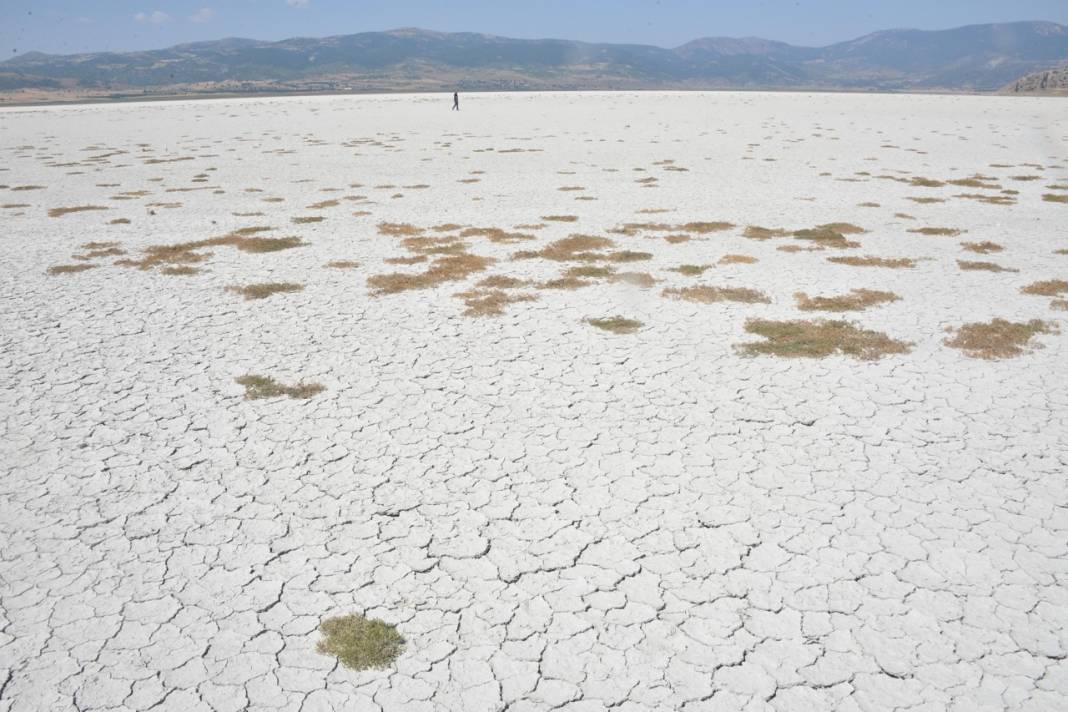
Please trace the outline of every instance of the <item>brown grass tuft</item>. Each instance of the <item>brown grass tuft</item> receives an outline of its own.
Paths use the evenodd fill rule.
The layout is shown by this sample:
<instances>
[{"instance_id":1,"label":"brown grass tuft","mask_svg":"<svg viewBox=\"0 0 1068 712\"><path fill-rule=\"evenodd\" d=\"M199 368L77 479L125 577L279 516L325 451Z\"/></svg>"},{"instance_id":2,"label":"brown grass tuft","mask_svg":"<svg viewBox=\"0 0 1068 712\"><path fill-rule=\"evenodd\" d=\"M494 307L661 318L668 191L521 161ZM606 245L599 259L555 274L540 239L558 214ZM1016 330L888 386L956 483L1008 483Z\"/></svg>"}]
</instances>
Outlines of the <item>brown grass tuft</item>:
<instances>
[{"instance_id":1,"label":"brown grass tuft","mask_svg":"<svg viewBox=\"0 0 1068 712\"><path fill-rule=\"evenodd\" d=\"M298 216L292 218L291 221L295 224L302 224L317 223L326 219L322 216Z\"/></svg>"},{"instance_id":2,"label":"brown grass tuft","mask_svg":"<svg viewBox=\"0 0 1068 712\"><path fill-rule=\"evenodd\" d=\"M726 254L719 260L718 264L722 265L735 264L753 264L759 261L757 258L747 255L733 254Z\"/></svg>"},{"instance_id":3,"label":"brown grass tuft","mask_svg":"<svg viewBox=\"0 0 1068 712\"><path fill-rule=\"evenodd\" d=\"M234 379L238 384L244 386L246 400L252 400L274 398L285 396L294 399L308 399L325 390L322 385L313 383L309 384L301 383L291 386L287 386L276 381L271 377L251 374Z\"/></svg>"},{"instance_id":4,"label":"brown grass tuft","mask_svg":"<svg viewBox=\"0 0 1068 712\"><path fill-rule=\"evenodd\" d=\"M666 297L707 304L716 302L729 301L747 303L770 303L770 299L762 293L756 290L738 287L717 287L705 285L698 285L693 287L675 288L670 288L663 290L662 295Z\"/></svg>"},{"instance_id":5,"label":"brown grass tuft","mask_svg":"<svg viewBox=\"0 0 1068 712\"><path fill-rule=\"evenodd\" d=\"M201 271L195 267L187 266L169 266L163 268L160 270L161 274L172 276L189 276L197 274Z\"/></svg>"},{"instance_id":6,"label":"brown grass tuft","mask_svg":"<svg viewBox=\"0 0 1068 712\"><path fill-rule=\"evenodd\" d=\"M965 231L959 229L939 227L920 227L922 228L910 229L908 232L916 234L920 234L928 236L957 236L963 233Z\"/></svg>"},{"instance_id":7,"label":"brown grass tuft","mask_svg":"<svg viewBox=\"0 0 1068 712\"><path fill-rule=\"evenodd\" d=\"M628 250L610 252L606 254L603 259L613 262L622 263L650 260L653 256L651 253Z\"/></svg>"},{"instance_id":8,"label":"brown grass tuft","mask_svg":"<svg viewBox=\"0 0 1068 712\"><path fill-rule=\"evenodd\" d=\"M449 281L462 281L472 274L486 269L495 260L486 257L464 253L464 254L442 256L435 260L425 272L413 274L397 273L370 276L368 283L375 295L392 294L405 291L430 288Z\"/></svg>"},{"instance_id":9,"label":"brown grass tuft","mask_svg":"<svg viewBox=\"0 0 1068 712\"><path fill-rule=\"evenodd\" d=\"M797 239L809 241L820 246L838 249L847 249L859 247L859 243L852 241L846 239L843 233L828 227L822 226L814 229L807 229L795 231L792 235Z\"/></svg>"},{"instance_id":10,"label":"brown grass tuft","mask_svg":"<svg viewBox=\"0 0 1068 712\"><path fill-rule=\"evenodd\" d=\"M319 631L325 637L317 643L316 651L322 654L336 656L344 666L356 671L388 667L402 652L406 641L397 631L395 627L377 619L370 619L356 615L325 619L319 626Z\"/></svg>"},{"instance_id":11,"label":"brown grass tuft","mask_svg":"<svg viewBox=\"0 0 1068 712\"><path fill-rule=\"evenodd\" d=\"M530 294L515 294L496 289L488 290L472 290L458 293L454 296L463 299L467 308L464 312L464 316L498 316L503 314L506 307L510 304L522 302L536 301L538 296Z\"/></svg>"},{"instance_id":12,"label":"brown grass tuft","mask_svg":"<svg viewBox=\"0 0 1068 712\"><path fill-rule=\"evenodd\" d=\"M475 286L488 289L509 289L522 287L530 285L528 281L505 275L493 275L478 282Z\"/></svg>"},{"instance_id":13,"label":"brown grass tuft","mask_svg":"<svg viewBox=\"0 0 1068 712\"><path fill-rule=\"evenodd\" d=\"M89 264L77 264L73 265L55 265L47 269L47 274L52 275L75 273L85 271L97 267L97 265Z\"/></svg>"},{"instance_id":14,"label":"brown grass tuft","mask_svg":"<svg viewBox=\"0 0 1068 712\"><path fill-rule=\"evenodd\" d=\"M352 269L360 267L360 262L349 260L335 260L327 263L325 266L329 268L342 269Z\"/></svg>"},{"instance_id":15,"label":"brown grass tuft","mask_svg":"<svg viewBox=\"0 0 1068 712\"><path fill-rule=\"evenodd\" d=\"M743 237L760 240L764 240L776 237L782 237L790 234L788 230L767 228L756 226L747 226L743 232Z\"/></svg>"},{"instance_id":16,"label":"brown grass tuft","mask_svg":"<svg viewBox=\"0 0 1068 712\"><path fill-rule=\"evenodd\" d=\"M616 244L610 239L598 236L579 234L573 234L568 237L555 241L539 251L523 251L515 253L514 258L518 259L539 258L557 261L589 261L605 259L605 255L594 251L612 247Z\"/></svg>"},{"instance_id":17,"label":"brown grass tuft","mask_svg":"<svg viewBox=\"0 0 1068 712\"><path fill-rule=\"evenodd\" d=\"M574 215L547 215L545 216L541 216L541 220L549 222L576 222L579 218Z\"/></svg>"},{"instance_id":18,"label":"brown grass tuft","mask_svg":"<svg viewBox=\"0 0 1068 712\"><path fill-rule=\"evenodd\" d=\"M1043 194L1043 200L1047 202L1060 203L1068 203L1068 194L1061 195L1057 194Z\"/></svg>"},{"instance_id":19,"label":"brown grass tuft","mask_svg":"<svg viewBox=\"0 0 1068 712\"><path fill-rule=\"evenodd\" d=\"M106 206L86 205L85 206L63 207L50 209L48 212L49 217L60 217L67 214L88 211L109 210Z\"/></svg>"},{"instance_id":20,"label":"brown grass tuft","mask_svg":"<svg viewBox=\"0 0 1068 712\"><path fill-rule=\"evenodd\" d=\"M378 225L379 234L391 236L414 236L421 235L424 231L424 229L405 223L391 223L383 222Z\"/></svg>"},{"instance_id":21,"label":"brown grass tuft","mask_svg":"<svg viewBox=\"0 0 1068 712\"><path fill-rule=\"evenodd\" d=\"M1062 280L1046 280L1033 283L1020 289L1023 294L1052 297L1059 297L1068 293L1068 281Z\"/></svg>"},{"instance_id":22,"label":"brown grass tuft","mask_svg":"<svg viewBox=\"0 0 1068 712\"><path fill-rule=\"evenodd\" d=\"M619 316L611 316L613 317L593 318L588 318L583 321L597 328L617 334L632 334L639 330L643 324L640 321Z\"/></svg>"},{"instance_id":23,"label":"brown grass tuft","mask_svg":"<svg viewBox=\"0 0 1068 712\"><path fill-rule=\"evenodd\" d=\"M415 255L417 256L385 258L384 262L389 264L412 265L426 262L429 259L424 255Z\"/></svg>"},{"instance_id":24,"label":"brown grass tuft","mask_svg":"<svg viewBox=\"0 0 1068 712\"><path fill-rule=\"evenodd\" d=\"M473 227L464 229L460 234L461 237L487 237L492 243L507 244L512 244L525 241L536 240L535 236L524 233L512 232L507 232L499 228L477 228Z\"/></svg>"},{"instance_id":25,"label":"brown grass tuft","mask_svg":"<svg viewBox=\"0 0 1068 712\"><path fill-rule=\"evenodd\" d=\"M713 265L701 265L685 264L671 269L670 271L677 272L685 276L699 276L709 269L713 268Z\"/></svg>"},{"instance_id":26,"label":"brown grass tuft","mask_svg":"<svg viewBox=\"0 0 1068 712\"><path fill-rule=\"evenodd\" d=\"M911 344L894 340L882 333L863 329L852 323L844 321L813 320L775 321L769 320L749 319L745 327L747 332L763 337L765 341L741 344L739 348L746 355L771 355L790 358L821 358L837 354L845 355L865 360L876 360L887 354L904 354L910 350Z\"/></svg>"},{"instance_id":27,"label":"brown grass tuft","mask_svg":"<svg viewBox=\"0 0 1068 712\"><path fill-rule=\"evenodd\" d=\"M891 292L862 289L854 289L848 294L831 297L810 297L804 292L794 293L798 308L803 311L827 311L831 312L860 311L872 306L899 300L899 296Z\"/></svg>"},{"instance_id":28,"label":"brown grass tuft","mask_svg":"<svg viewBox=\"0 0 1068 712\"><path fill-rule=\"evenodd\" d=\"M225 290L240 294L247 300L255 300L264 299L278 293L288 293L300 291L304 290L304 285L296 283L261 283L242 286L229 286Z\"/></svg>"},{"instance_id":29,"label":"brown grass tuft","mask_svg":"<svg viewBox=\"0 0 1068 712\"><path fill-rule=\"evenodd\" d=\"M958 260L957 263L960 269L966 271L1012 272L1018 272L1019 270L1003 267L995 263L980 261L972 261Z\"/></svg>"},{"instance_id":30,"label":"brown grass tuft","mask_svg":"<svg viewBox=\"0 0 1068 712\"><path fill-rule=\"evenodd\" d=\"M573 276L563 276L543 282L537 285L538 289L570 290L593 286L595 282Z\"/></svg>"},{"instance_id":31,"label":"brown grass tuft","mask_svg":"<svg viewBox=\"0 0 1068 712\"><path fill-rule=\"evenodd\" d=\"M718 221L712 222L695 222L687 223L677 226L678 230L684 232L693 232L699 234L705 234L723 231L731 229L735 227L733 223Z\"/></svg>"},{"instance_id":32,"label":"brown grass tuft","mask_svg":"<svg viewBox=\"0 0 1068 712\"><path fill-rule=\"evenodd\" d=\"M442 237L411 237L403 239L401 245L410 251L420 255L436 255L461 254L466 252L468 245L455 236L444 236Z\"/></svg>"},{"instance_id":33,"label":"brown grass tuft","mask_svg":"<svg viewBox=\"0 0 1068 712\"><path fill-rule=\"evenodd\" d=\"M982 242L965 242L961 243L962 248L967 251L982 254L994 253L1003 251L1004 248L996 243L988 241Z\"/></svg>"},{"instance_id":34,"label":"brown grass tuft","mask_svg":"<svg viewBox=\"0 0 1068 712\"><path fill-rule=\"evenodd\" d=\"M585 265L569 268L564 274L568 277L591 278L607 278L612 277L615 273L615 268L610 266Z\"/></svg>"},{"instance_id":35,"label":"brown grass tuft","mask_svg":"<svg viewBox=\"0 0 1068 712\"><path fill-rule=\"evenodd\" d=\"M863 234L869 232L865 229L852 223L838 222L829 223L817 226L817 229L826 230L830 230L844 235L851 234Z\"/></svg>"},{"instance_id":36,"label":"brown grass tuft","mask_svg":"<svg viewBox=\"0 0 1068 712\"><path fill-rule=\"evenodd\" d=\"M917 260L909 258L884 258L872 256L859 257L853 256L848 257L830 257L826 259L830 262L852 266L875 267L880 267L896 269L903 268L911 268L916 266Z\"/></svg>"},{"instance_id":37,"label":"brown grass tuft","mask_svg":"<svg viewBox=\"0 0 1068 712\"><path fill-rule=\"evenodd\" d=\"M1055 328L1052 324L1035 319L1026 323L1010 322L999 318L987 323L973 323L965 324L958 328L954 337L945 341L945 345L962 350L967 356L975 358L992 359L1008 358L1023 354L1035 335L1053 333Z\"/></svg>"}]
</instances>

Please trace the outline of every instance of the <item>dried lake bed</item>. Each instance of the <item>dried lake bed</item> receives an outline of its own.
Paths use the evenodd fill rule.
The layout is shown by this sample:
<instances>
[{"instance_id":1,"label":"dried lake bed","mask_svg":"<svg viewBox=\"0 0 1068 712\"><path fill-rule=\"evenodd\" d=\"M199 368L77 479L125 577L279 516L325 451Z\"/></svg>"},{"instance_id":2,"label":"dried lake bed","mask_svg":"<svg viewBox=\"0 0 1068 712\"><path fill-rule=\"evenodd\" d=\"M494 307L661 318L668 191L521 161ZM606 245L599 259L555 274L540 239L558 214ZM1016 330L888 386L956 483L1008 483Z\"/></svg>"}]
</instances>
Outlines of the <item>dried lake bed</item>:
<instances>
[{"instance_id":1,"label":"dried lake bed","mask_svg":"<svg viewBox=\"0 0 1068 712\"><path fill-rule=\"evenodd\" d=\"M1068 706L1068 132L1064 100L958 96L653 92L465 95L455 113L448 95L305 97L0 109L0 659L0 710L856 710L1060 710ZM323 621L350 613L382 621L403 640L378 667L354 670L318 647Z\"/></svg>"}]
</instances>

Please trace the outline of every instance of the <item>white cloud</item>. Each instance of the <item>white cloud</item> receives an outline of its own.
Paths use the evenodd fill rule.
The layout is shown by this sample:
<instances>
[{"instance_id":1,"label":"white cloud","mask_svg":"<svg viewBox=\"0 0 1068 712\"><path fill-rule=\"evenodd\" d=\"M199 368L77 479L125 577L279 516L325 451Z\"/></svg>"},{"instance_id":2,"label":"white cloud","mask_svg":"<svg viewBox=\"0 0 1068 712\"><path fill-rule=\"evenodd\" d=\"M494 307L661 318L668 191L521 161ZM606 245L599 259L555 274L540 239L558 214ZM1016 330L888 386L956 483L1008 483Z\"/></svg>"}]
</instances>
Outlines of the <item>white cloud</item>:
<instances>
[{"instance_id":1,"label":"white cloud","mask_svg":"<svg viewBox=\"0 0 1068 712\"><path fill-rule=\"evenodd\" d=\"M189 18L191 22L198 23L208 23L215 17L215 10L209 7L205 7L200 9L192 15Z\"/></svg>"},{"instance_id":2,"label":"white cloud","mask_svg":"<svg viewBox=\"0 0 1068 712\"><path fill-rule=\"evenodd\" d=\"M309 4L310 0L286 0L286 4L291 7L296 8L303 8Z\"/></svg>"},{"instance_id":3,"label":"white cloud","mask_svg":"<svg viewBox=\"0 0 1068 712\"><path fill-rule=\"evenodd\" d=\"M133 16L135 21L141 24L151 24L160 25L168 22L172 19L168 14L159 10L156 10L151 13L138 12Z\"/></svg>"}]
</instances>

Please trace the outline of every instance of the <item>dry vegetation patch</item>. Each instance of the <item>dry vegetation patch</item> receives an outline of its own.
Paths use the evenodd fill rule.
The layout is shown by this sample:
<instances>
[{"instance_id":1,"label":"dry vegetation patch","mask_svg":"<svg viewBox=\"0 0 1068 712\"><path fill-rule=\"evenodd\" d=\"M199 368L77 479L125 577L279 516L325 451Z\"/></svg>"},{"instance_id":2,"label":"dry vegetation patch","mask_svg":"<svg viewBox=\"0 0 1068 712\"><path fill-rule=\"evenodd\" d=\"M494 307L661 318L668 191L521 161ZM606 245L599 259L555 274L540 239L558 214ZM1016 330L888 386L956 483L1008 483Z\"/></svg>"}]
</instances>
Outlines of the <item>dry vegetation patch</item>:
<instances>
[{"instance_id":1,"label":"dry vegetation patch","mask_svg":"<svg viewBox=\"0 0 1068 712\"><path fill-rule=\"evenodd\" d=\"M529 241L537 239L535 236L529 234L516 232L508 232L499 228L484 228L473 227L464 229L460 233L460 237L486 237L491 243L506 244L512 244L520 242Z\"/></svg>"},{"instance_id":2,"label":"dry vegetation patch","mask_svg":"<svg viewBox=\"0 0 1068 712\"><path fill-rule=\"evenodd\" d=\"M512 256L516 259L540 258L556 261L592 261L605 259L605 254L596 251L612 247L616 244L608 238L593 235L573 234L568 237L553 242L539 251L522 251L516 253Z\"/></svg>"},{"instance_id":3,"label":"dry vegetation patch","mask_svg":"<svg viewBox=\"0 0 1068 712\"><path fill-rule=\"evenodd\" d=\"M710 222L692 222L674 225L665 223L626 223L609 231L611 233L632 236L642 232L670 232L683 234L688 233L695 233L701 235L724 231L735 227L732 223L720 221Z\"/></svg>"},{"instance_id":4,"label":"dry vegetation patch","mask_svg":"<svg viewBox=\"0 0 1068 712\"><path fill-rule=\"evenodd\" d=\"M462 281L474 273L483 271L495 261L491 258L464 253L439 257L423 273L395 273L372 276L367 280L375 295L392 294L410 290L427 289L449 281Z\"/></svg>"},{"instance_id":5,"label":"dry vegetation patch","mask_svg":"<svg viewBox=\"0 0 1068 712\"><path fill-rule=\"evenodd\" d=\"M1051 194L1043 194L1043 200L1047 202L1060 203L1068 203L1068 194L1062 195L1049 193Z\"/></svg>"},{"instance_id":6,"label":"dry vegetation patch","mask_svg":"<svg viewBox=\"0 0 1068 712\"><path fill-rule=\"evenodd\" d=\"M454 296L463 300L467 308L464 312L464 316L498 316L503 314L506 307L514 303L536 301L537 295L511 293L498 289L477 289L458 293Z\"/></svg>"},{"instance_id":7,"label":"dry vegetation patch","mask_svg":"<svg viewBox=\"0 0 1068 712\"><path fill-rule=\"evenodd\" d=\"M899 300L899 296L891 292L863 289L854 289L849 294L829 297L818 296L810 298L805 292L799 292L794 295L799 309L803 311L826 311L833 312L856 311L864 310L870 307Z\"/></svg>"},{"instance_id":8,"label":"dry vegetation patch","mask_svg":"<svg viewBox=\"0 0 1068 712\"><path fill-rule=\"evenodd\" d=\"M982 261L974 261L958 260L957 263L960 269L966 271L1012 272L1018 272L1019 270L1004 267L995 263Z\"/></svg>"},{"instance_id":9,"label":"dry vegetation patch","mask_svg":"<svg viewBox=\"0 0 1068 712\"><path fill-rule=\"evenodd\" d=\"M243 252L256 253L269 253L297 247L304 244L299 237L283 237L279 238L261 237L248 237L247 235L271 229L258 226L236 230L225 236L196 241L166 245L155 245L144 249L142 258L138 260L125 259L115 262L118 265L148 270L160 265L193 264L205 261L212 254L201 250L213 247L231 246Z\"/></svg>"},{"instance_id":10,"label":"dry vegetation patch","mask_svg":"<svg viewBox=\"0 0 1068 712\"><path fill-rule=\"evenodd\" d=\"M319 626L319 630L323 637L318 643L316 648L319 653L334 656L345 666L356 671L388 667L402 652L406 641L397 631L395 627L377 619L370 619L355 614L346 616L325 619Z\"/></svg>"},{"instance_id":11,"label":"dry vegetation patch","mask_svg":"<svg viewBox=\"0 0 1068 712\"><path fill-rule=\"evenodd\" d=\"M98 265L82 263L84 264L62 265L55 265L47 269L47 274L52 275L56 275L74 273L85 271L96 267Z\"/></svg>"},{"instance_id":12,"label":"dry vegetation patch","mask_svg":"<svg viewBox=\"0 0 1068 712\"><path fill-rule=\"evenodd\" d=\"M185 265L185 266L179 265L181 266L171 266L165 267L160 270L161 274L172 276L189 276L197 274L201 271L197 268Z\"/></svg>"},{"instance_id":13,"label":"dry vegetation patch","mask_svg":"<svg viewBox=\"0 0 1068 712\"><path fill-rule=\"evenodd\" d=\"M853 241L847 240L842 232L826 226L822 226L812 229L807 229L795 231L792 235L797 239L809 241L822 247L826 247L838 249L847 249L859 247L860 243Z\"/></svg>"},{"instance_id":14,"label":"dry vegetation patch","mask_svg":"<svg viewBox=\"0 0 1068 712\"><path fill-rule=\"evenodd\" d=\"M777 237L784 237L791 233L784 229L772 228L768 228L757 226L747 226L743 232L743 237L760 240L764 240Z\"/></svg>"},{"instance_id":15,"label":"dry vegetation patch","mask_svg":"<svg viewBox=\"0 0 1068 712\"><path fill-rule=\"evenodd\" d=\"M575 222L578 220L578 216L572 215L547 215L540 218L540 219L547 222Z\"/></svg>"},{"instance_id":16,"label":"dry vegetation patch","mask_svg":"<svg viewBox=\"0 0 1068 712\"><path fill-rule=\"evenodd\" d=\"M294 217L290 220L295 224L302 224L317 223L326 219L322 216L297 216L299 217Z\"/></svg>"},{"instance_id":17,"label":"dry vegetation patch","mask_svg":"<svg viewBox=\"0 0 1068 712\"><path fill-rule=\"evenodd\" d=\"M570 268L564 273L567 277L590 278L611 278L615 273L615 268L610 266L584 265Z\"/></svg>"},{"instance_id":18,"label":"dry vegetation patch","mask_svg":"<svg viewBox=\"0 0 1068 712\"><path fill-rule=\"evenodd\" d=\"M1035 319L1025 323L1008 321L1001 319L994 319L987 323L967 323L958 328L954 337L945 341L946 345L962 350L966 355L974 358L993 359L1007 358L1020 355L1030 347L1038 347L1030 342L1035 335L1053 333L1055 327L1050 323Z\"/></svg>"},{"instance_id":19,"label":"dry vegetation patch","mask_svg":"<svg viewBox=\"0 0 1068 712\"><path fill-rule=\"evenodd\" d=\"M908 232L916 234L920 234L928 236L957 236L963 233L965 231L959 229L940 227L922 227L920 228L910 229Z\"/></svg>"},{"instance_id":20,"label":"dry vegetation patch","mask_svg":"<svg viewBox=\"0 0 1068 712\"><path fill-rule=\"evenodd\" d=\"M856 257L858 256L850 256L848 257L830 257L826 259L830 262L852 266L869 267L881 267L894 269L907 268L911 268L916 266L917 260L909 258L884 258L872 256Z\"/></svg>"},{"instance_id":21,"label":"dry vegetation patch","mask_svg":"<svg viewBox=\"0 0 1068 712\"><path fill-rule=\"evenodd\" d=\"M85 206L61 207L49 209L48 213L49 217L60 217L67 214L80 212L106 210L110 209L104 206L90 205L83 205Z\"/></svg>"},{"instance_id":22,"label":"dry vegetation patch","mask_svg":"<svg viewBox=\"0 0 1068 712\"><path fill-rule=\"evenodd\" d=\"M771 355L790 358L821 358L837 354L845 355L864 360L876 360L886 355L908 353L912 344L895 340L883 333L864 329L848 321L808 320L781 321L749 319L745 327L747 332L763 337L764 341L741 344L739 348L747 355Z\"/></svg>"},{"instance_id":23,"label":"dry vegetation patch","mask_svg":"<svg viewBox=\"0 0 1068 712\"><path fill-rule=\"evenodd\" d=\"M630 334L634 333L640 329L643 323L637 320L623 317L618 315L616 316L597 318L588 318L584 320L588 324L602 330L617 334Z\"/></svg>"},{"instance_id":24,"label":"dry vegetation patch","mask_svg":"<svg viewBox=\"0 0 1068 712\"><path fill-rule=\"evenodd\" d=\"M685 276L699 276L709 269L713 268L713 265L704 265L684 264L669 270L671 271L679 273Z\"/></svg>"},{"instance_id":25,"label":"dry vegetation patch","mask_svg":"<svg viewBox=\"0 0 1068 712\"><path fill-rule=\"evenodd\" d=\"M247 300L253 300L264 299L279 293L290 293L304 290L304 284L279 282L277 283L261 283L242 286L230 286L226 288L228 291L240 294Z\"/></svg>"},{"instance_id":26,"label":"dry vegetation patch","mask_svg":"<svg viewBox=\"0 0 1068 712\"><path fill-rule=\"evenodd\" d=\"M421 235L425 230L407 223L392 223L384 222L378 224L378 230L380 234L390 236L400 236L404 237Z\"/></svg>"},{"instance_id":27,"label":"dry vegetation patch","mask_svg":"<svg viewBox=\"0 0 1068 712\"><path fill-rule=\"evenodd\" d=\"M307 384L303 382L289 386L283 384L268 376L249 374L235 379L238 384L244 386L246 400L253 400L275 398L286 396L293 399L308 399L325 390L324 386L313 383Z\"/></svg>"},{"instance_id":28,"label":"dry vegetation patch","mask_svg":"<svg viewBox=\"0 0 1068 712\"><path fill-rule=\"evenodd\" d=\"M476 286L488 289L511 289L529 286L529 282L518 278L505 275L492 275L476 283Z\"/></svg>"},{"instance_id":29,"label":"dry vegetation patch","mask_svg":"<svg viewBox=\"0 0 1068 712\"><path fill-rule=\"evenodd\" d=\"M697 285L689 287L664 289L662 295L670 298L708 304L717 302L728 301L747 303L770 303L770 299L760 291L741 287L719 287L704 285Z\"/></svg>"},{"instance_id":30,"label":"dry vegetation patch","mask_svg":"<svg viewBox=\"0 0 1068 712\"><path fill-rule=\"evenodd\" d=\"M833 222L817 226L817 229L824 230L830 230L844 235L851 234L863 234L869 232L865 229L852 223L842 222Z\"/></svg>"},{"instance_id":31,"label":"dry vegetation patch","mask_svg":"<svg viewBox=\"0 0 1068 712\"><path fill-rule=\"evenodd\" d=\"M335 260L327 263L325 267L339 269L352 269L360 267L360 262L350 260Z\"/></svg>"},{"instance_id":32,"label":"dry vegetation patch","mask_svg":"<svg viewBox=\"0 0 1068 712\"><path fill-rule=\"evenodd\" d=\"M982 242L964 242L960 244L964 250L980 254L985 254L1001 252L1004 248L1000 245L996 243L988 241Z\"/></svg>"},{"instance_id":33,"label":"dry vegetation patch","mask_svg":"<svg viewBox=\"0 0 1068 712\"><path fill-rule=\"evenodd\" d=\"M717 263L721 265L738 264L753 264L759 261L757 258L747 255L735 254L726 254Z\"/></svg>"},{"instance_id":34,"label":"dry vegetation patch","mask_svg":"<svg viewBox=\"0 0 1068 712\"><path fill-rule=\"evenodd\" d=\"M1058 297L1068 293L1068 281L1055 279L1035 282L1022 288L1021 292L1025 294L1052 297Z\"/></svg>"}]
</instances>

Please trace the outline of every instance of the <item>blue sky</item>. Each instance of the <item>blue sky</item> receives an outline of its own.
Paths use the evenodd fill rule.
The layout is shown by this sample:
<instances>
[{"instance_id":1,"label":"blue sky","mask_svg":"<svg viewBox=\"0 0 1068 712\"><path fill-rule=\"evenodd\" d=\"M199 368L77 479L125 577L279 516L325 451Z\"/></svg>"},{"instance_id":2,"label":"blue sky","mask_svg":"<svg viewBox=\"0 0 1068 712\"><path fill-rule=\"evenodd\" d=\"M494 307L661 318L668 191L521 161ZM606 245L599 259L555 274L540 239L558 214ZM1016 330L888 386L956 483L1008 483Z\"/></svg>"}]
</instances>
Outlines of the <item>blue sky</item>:
<instances>
[{"instance_id":1,"label":"blue sky","mask_svg":"<svg viewBox=\"0 0 1068 712\"><path fill-rule=\"evenodd\" d=\"M151 49L180 43L233 36L272 40L295 36L321 36L413 26L444 31L473 31L528 38L551 37L592 41L641 43L672 47L701 36L754 36L806 45L821 45L856 37L875 30L904 27L942 29L967 24L1021 20L1048 20L1068 25L1068 0L535 0L393 0L379 3L355 0L0 0L0 58L33 50L54 53Z\"/></svg>"}]
</instances>

